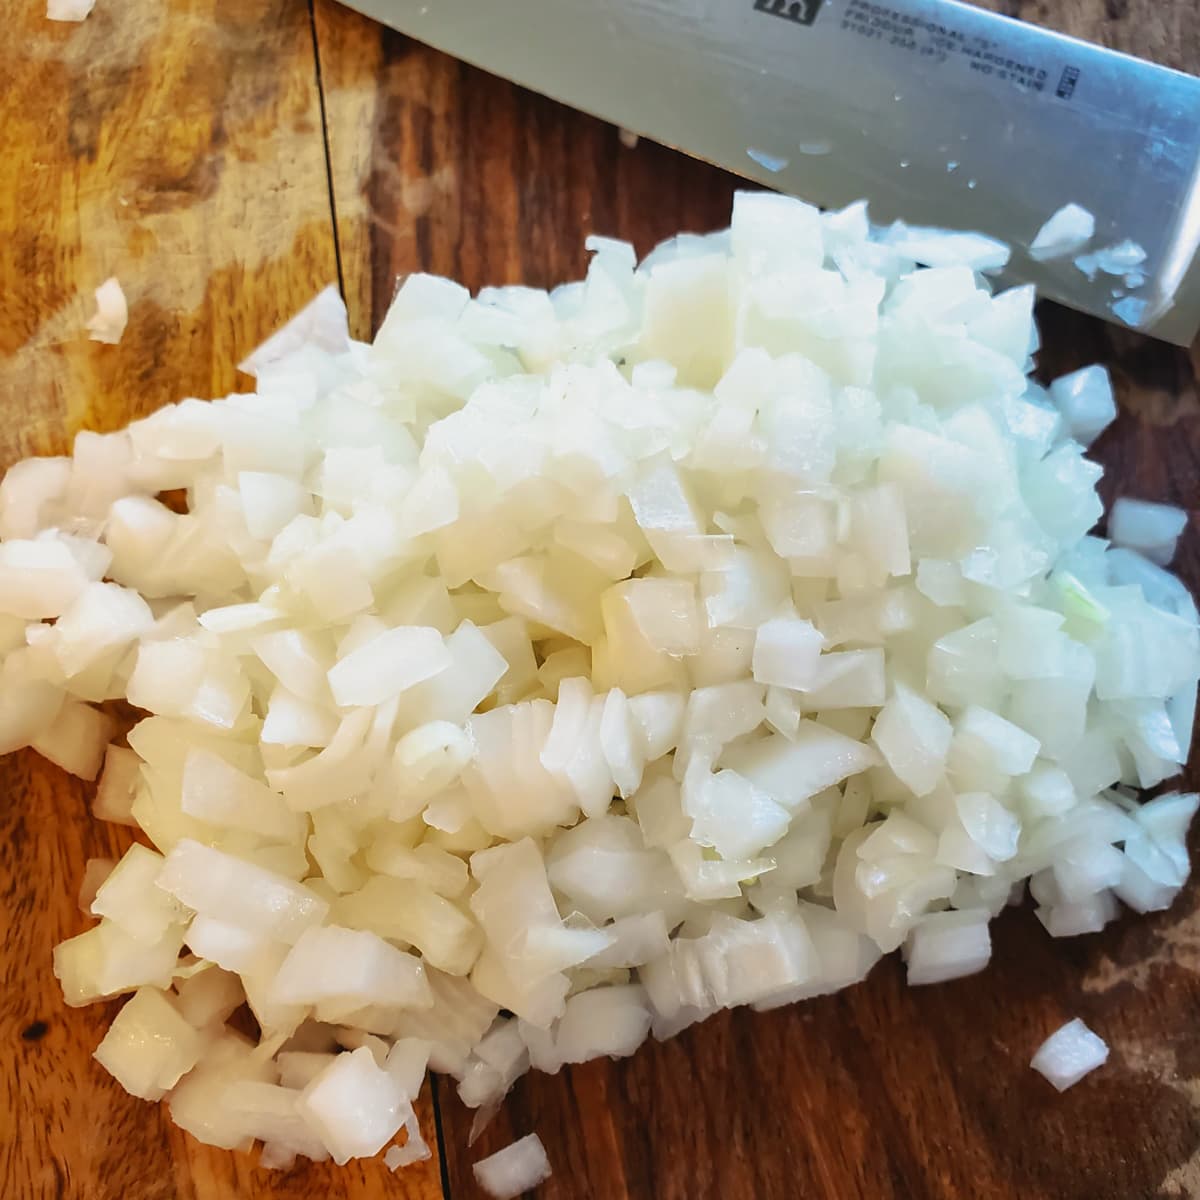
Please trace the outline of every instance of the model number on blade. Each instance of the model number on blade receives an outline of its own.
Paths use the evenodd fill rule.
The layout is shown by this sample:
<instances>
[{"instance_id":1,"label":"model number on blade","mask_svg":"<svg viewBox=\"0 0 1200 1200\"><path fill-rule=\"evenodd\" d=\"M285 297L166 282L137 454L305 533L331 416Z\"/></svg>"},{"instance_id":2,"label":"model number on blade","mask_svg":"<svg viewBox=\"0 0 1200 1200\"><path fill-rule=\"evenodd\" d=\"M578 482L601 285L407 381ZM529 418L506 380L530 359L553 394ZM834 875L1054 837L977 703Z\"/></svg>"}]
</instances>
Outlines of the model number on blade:
<instances>
[{"instance_id":1,"label":"model number on blade","mask_svg":"<svg viewBox=\"0 0 1200 1200\"><path fill-rule=\"evenodd\" d=\"M754 0L753 10L782 18L803 26L811 26L815 21L825 0Z\"/></svg>"},{"instance_id":2,"label":"model number on blade","mask_svg":"<svg viewBox=\"0 0 1200 1200\"><path fill-rule=\"evenodd\" d=\"M841 23L841 29L866 39L882 41L895 48L914 53L936 65L954 58L965 59L971 70L1026 91L1040 93L1047 88L1047 70L1035 63L1016 58L995 40L963 31L872 0L848 0ZM1061 83L1057 95L1069 99L1070 91L1063 92Z\"/></svg>"}]
</instances>

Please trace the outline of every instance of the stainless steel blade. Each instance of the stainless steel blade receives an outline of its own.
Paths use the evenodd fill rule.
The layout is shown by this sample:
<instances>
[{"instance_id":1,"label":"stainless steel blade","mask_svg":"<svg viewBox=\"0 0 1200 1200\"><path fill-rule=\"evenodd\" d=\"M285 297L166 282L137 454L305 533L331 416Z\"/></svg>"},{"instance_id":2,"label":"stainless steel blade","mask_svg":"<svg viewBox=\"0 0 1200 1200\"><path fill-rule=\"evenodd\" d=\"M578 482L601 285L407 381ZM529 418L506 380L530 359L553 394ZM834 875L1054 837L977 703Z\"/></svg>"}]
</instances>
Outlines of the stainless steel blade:
<instances>
[{"instance_id":1,"label":"stainless steel blade","mask_svg":"<svg viewBox=\"0 0 1200 1200\"><path fill-rule=\"evenodd\" d=\"M1014 247L1008 274L1065 303L1187 346L1200 328L1200 79L948 0L396 0L351 0L352 6L424 42L585 111L825 207L867 197L873 218L984 231ZM1093 250L1128 238L1144 247L1143 280L1096 271L1091 279L1070 257L1037 263L1026 249L1044 220L1067 202L1081 204L1097 218Z\"/></svg>"}]
</instances>

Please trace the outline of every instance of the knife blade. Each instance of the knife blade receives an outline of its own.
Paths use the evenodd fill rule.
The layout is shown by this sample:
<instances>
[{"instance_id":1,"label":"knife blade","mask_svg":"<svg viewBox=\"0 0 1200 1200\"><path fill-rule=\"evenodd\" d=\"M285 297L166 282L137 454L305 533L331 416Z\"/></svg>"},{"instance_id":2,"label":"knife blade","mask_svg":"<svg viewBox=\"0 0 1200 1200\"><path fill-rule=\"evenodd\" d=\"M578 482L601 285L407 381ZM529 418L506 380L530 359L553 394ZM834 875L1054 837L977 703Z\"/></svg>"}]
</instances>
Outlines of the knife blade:
<instances>
[{"instance_id":1,"label":"knife blade","mask_svg":"<svg viewBox=\"0 0 1200 1200\"><path fill-rule=\"evenodd\" d=\"M867 197L873 219L981 231L1013 247L1006 278L1034 283L1044 296L1185 346L1200 330L1200 79L952 0L349 0L350 6L460 59L638 133L827 208ZM1028 251L1042 223L1068 202L1092 212L1096 228L1088 252L1130 241L1146 253L1135 269L1105 271L1085 254L1038 261Z\"/></svg>"}]
</instances>

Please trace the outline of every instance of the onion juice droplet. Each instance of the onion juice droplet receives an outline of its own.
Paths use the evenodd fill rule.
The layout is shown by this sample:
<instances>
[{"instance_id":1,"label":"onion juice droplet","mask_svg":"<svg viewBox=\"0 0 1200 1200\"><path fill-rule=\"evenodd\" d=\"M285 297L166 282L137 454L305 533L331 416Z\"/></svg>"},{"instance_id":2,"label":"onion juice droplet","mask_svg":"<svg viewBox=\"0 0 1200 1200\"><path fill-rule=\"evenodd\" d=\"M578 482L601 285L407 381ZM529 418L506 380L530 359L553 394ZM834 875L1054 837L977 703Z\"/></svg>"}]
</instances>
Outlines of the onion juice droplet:
<instances>
[{"instance_id":1,"label":"onion juice droplet","mask_svg":"<svg viewBox=\"0 0 1200 1200\"><path fill-rule=\"evenodd\" d=\"M746 153L753 161L772 173L776 173L789 166L789 159L783 156L773 155L766 151L753 147L748 147Z\"/></svg>"}]
</instances>

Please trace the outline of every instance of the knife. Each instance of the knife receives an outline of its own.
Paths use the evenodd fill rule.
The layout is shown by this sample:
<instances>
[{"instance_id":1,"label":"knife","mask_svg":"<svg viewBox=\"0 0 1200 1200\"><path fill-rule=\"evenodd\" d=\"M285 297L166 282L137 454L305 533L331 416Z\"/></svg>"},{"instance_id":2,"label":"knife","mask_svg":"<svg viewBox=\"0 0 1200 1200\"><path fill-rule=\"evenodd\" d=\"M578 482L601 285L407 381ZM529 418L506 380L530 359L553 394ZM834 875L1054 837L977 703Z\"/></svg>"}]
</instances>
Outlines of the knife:
<instances>
[{"instance_id":1,"label":"knife","mask_svg":"<svg viewBox=\"0 0 1200 1200\"><path fill-rule=\"evenodd\" d=\"M951 0L350 0L350 6L442 51L630 130L827 208L867 197L873 220L983 231L1013 248L1005 277L1036 284L1042 295L1181 345L1189 345L1200 326L1200 79ZM1044 221L1068 203L1079 205L1095 216L1095 236L1077 251L1039 262L1028 251Z\"/></svg>"}]
</instances>

